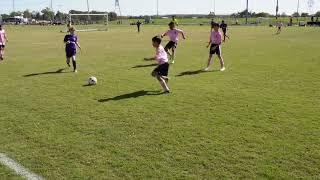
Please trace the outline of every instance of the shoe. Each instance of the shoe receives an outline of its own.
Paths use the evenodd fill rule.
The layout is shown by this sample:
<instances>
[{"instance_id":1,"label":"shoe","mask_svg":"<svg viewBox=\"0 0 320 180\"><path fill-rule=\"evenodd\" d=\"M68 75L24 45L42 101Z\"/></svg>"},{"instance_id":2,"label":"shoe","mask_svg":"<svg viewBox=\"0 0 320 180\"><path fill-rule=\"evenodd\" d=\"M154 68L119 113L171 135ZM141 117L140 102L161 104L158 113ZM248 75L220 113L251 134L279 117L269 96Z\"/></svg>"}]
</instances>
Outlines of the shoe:
<instances>
[{"instance_id":1,"label":"shoe","mask_svg":"<svg viewBox=\"0 0 320 180\"><path fill-rule=\"evenodd\" d=\"M76 70L74 70L74 73L78 73L78 71Z\"/></svg>"},{"instance_id":2,"label":"shoe","mask_svg":"<svg viewBox=\"0 0 320 180\"><path fill-rule=\"evenodd\" d=\"M174 59L171 63L171 64L175 64L175 63Z\"/></svg>"},{"instance_id":3,"label":"shoe","mask_svg":"<svg viewBox=\"0 0 320 180\"><path fill-rule=\"evenodd\" d=\"M205 71L209 71L209 67L208 67L203 70Z\"/></svg>"},{"instance_id":4,"label":"shoe","mask_svg":"<svg viewBox=\"0 0 320 180\"><path fill-rule=\"evenodd\" d=\"M68 65L66 66L71 67L69 63L66 64Z\"/></svg>"},{"instance_id":5,"label":"shoe","mask_svg":"<svg viewBox=\"0 0 320 180\"><path fill-rule=\"evenodd\" d=\"M221 72L225 71L226 68L224 67L220 69Z\"/></svg>"},{"instance_id":6,"label":"shoe","mask_svg":"<svg viewBox=\"0 0 320 180\"><path fill-rule=\"evenodd\" d=\"M166 90L168 91L164 91L163 94L170 94L170 90Z\"/></svg>"}]
</instances>

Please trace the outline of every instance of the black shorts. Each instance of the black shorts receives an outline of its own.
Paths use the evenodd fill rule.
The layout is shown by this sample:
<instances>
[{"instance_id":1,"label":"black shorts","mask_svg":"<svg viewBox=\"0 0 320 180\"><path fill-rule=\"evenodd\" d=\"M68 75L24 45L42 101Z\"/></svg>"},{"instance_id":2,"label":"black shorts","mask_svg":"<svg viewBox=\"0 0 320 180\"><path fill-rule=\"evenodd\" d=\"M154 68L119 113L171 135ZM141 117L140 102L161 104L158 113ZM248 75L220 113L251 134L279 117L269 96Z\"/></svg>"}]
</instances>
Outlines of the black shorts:
<instances>
[{"instance_id":1,"label":"black shorts","mask_svg":"<svg viewBox=\"0 0 320 180\"><path fill-rule=\"evenodd\" d=\"M226 35L227 31L227 29L222 29L224 35Z\"/></svg>"},{"instance_id":2,"label":"black shorts","mask_svg":"<svg viewBox=\"0 0 320 180\"><path fill-rule=\"evenodd\" d=\"M160 65L159 65L155 68L153 72L157 72L160 76L168 76L169 67L169 63L165 63Z\"/></svg>"},{"instance_id":3,"label":"black shorts","mask_svg":"<svg viewBox=\"0 0 320 180\"><path fill-rule=\"evenodd\" d=\"M211 44L210 49L210 54L213 55L214 54L221 55L221 50L220 45L215 44Z\"/></svg>"},{"instance_id":4,"label":"black shorts","mask_svg":"<svg viewBox=\"0 0 320 180\"><path fill-rule=\"evenodd\" d=\"M281 30L282 28L283 27L278 27L278 30Z\"/></svg>"},{"instance_id":5,"label":"black shorts","mask_svg":"<svg viewBox=\"0 0 320 180\"><path fill-rule=\"evenodd\" d=\"M70 50L66 50L66 56L67 58L71 58L76 55L76 51L77 53L76 49L68 49Z\"/></svg>"},{"instance_id":6,"label":"black shorts","mask_svg":"<svg viewBox=\"0 0 320 180\"><path fill-rule=\"evenodd\" d=\"M0 45L0 49L4 49L5 47L5 45Z\"/></svg>"},{"instance_id":7,"label":"black shorts","mask_svg":"<svg viewBox=\"0 0 320 180\"><path fill-rule=\"evenodd\" d=\"M173 48L177 48L177 43L172 41L169 41L165 47L165 49L164 47L165 51L167 51Z\"/></svg>"}]
</instances>

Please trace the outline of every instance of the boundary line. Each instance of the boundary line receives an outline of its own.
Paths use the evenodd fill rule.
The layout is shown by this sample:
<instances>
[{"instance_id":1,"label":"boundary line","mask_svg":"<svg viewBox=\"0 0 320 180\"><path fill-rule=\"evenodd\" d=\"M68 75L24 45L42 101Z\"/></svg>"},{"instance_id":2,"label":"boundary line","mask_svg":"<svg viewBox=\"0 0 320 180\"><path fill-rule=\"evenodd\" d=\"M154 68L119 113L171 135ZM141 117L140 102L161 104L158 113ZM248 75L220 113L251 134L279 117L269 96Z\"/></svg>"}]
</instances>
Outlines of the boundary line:
<instances>
[{"instance_id":1,"label":"boundary line","mask_svg":"<svg viewBox=\"0 0 320 180\"><path fill-rule=\"evenodd\" d=\"M43 178L38 175L31 172L27 169L18 163L14 160L8 157L6 154L0 153L0 164L1 164L5 166L16 172L16 174L20 175L22 177L26 178L28 180L43 180Z\"/></svg>"}]
</instances>

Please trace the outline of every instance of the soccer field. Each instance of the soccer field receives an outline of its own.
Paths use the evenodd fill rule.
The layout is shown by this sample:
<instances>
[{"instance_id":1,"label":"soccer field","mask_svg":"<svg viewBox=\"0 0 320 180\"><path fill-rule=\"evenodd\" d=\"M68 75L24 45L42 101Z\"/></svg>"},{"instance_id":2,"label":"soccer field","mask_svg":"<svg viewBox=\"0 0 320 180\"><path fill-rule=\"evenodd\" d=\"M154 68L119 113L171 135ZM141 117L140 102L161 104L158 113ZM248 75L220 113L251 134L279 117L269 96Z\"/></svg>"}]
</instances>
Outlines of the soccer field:
<instances>
[{"instance_id":1,"label":"soccer field","mask_svg":"<svg viewBox=\"0 0 320 180\"><path fill-rule=\"evenodd\" d=\"M249 178L284 179L301 178L316 179L320 178L320 52L320 28L284 28L282 35L273 35L276 29L265 27L231 27L229 32L231 39L221 47L227 68L225 72L219 72L219 64L216 58L211 72L202 72L208 57L208 49L205 47L209 38L209 27L191 26L181 26L188 37L180 41L177 53L176 64L171 65L169 75L171 79L169 83L172 93L161 95L158 81L150 76L154 62L147 62L142 58L153 56L155 51L150 43L152 37L165 31L167 26L143 26L142 33L137 35L135 27L115 26L108 32L81 32L77 35L84 51L78 53L78 74L73 73L71 68L66 68L63 39L64 34L59 32L64 27L26 27L8 26L6 30L10 41L6 49L6 60L0 63L0 153L5 153L31 171L47 179L176 179ZM20 179L9 169L0 165L0 179ZM98 85L89 87L85 84L91 75L98 77Z\"/></svg>"}]
</instances>

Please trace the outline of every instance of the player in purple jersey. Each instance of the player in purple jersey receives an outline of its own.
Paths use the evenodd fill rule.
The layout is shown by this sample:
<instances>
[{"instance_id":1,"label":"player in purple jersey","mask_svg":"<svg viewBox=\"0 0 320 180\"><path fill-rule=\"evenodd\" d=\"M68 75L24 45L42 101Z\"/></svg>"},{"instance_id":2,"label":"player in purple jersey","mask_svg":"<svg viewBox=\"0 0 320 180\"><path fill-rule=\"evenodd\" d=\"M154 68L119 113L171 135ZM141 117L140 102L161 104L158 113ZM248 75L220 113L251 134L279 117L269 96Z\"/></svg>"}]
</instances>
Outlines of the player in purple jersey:
<instances>
[{"instance_id":1,"label":"player in purple jersey","mask_svg":"<svg viewBox=\"0 0 320 180\"><path fill-rule=\"evenodd\" d=\"M81 48L78 42L78 39L76 35L75 36L75 31L76 31L74 27L70 27L69 30L69 34L67 34L64 38L65 47L66 57L66 62L69 67L70 67L70 59L72 59L73 69L74 67L74 72L77 73L77 65L76 60L77 46L81 51Z\"/></svg>"}]
</instances>

